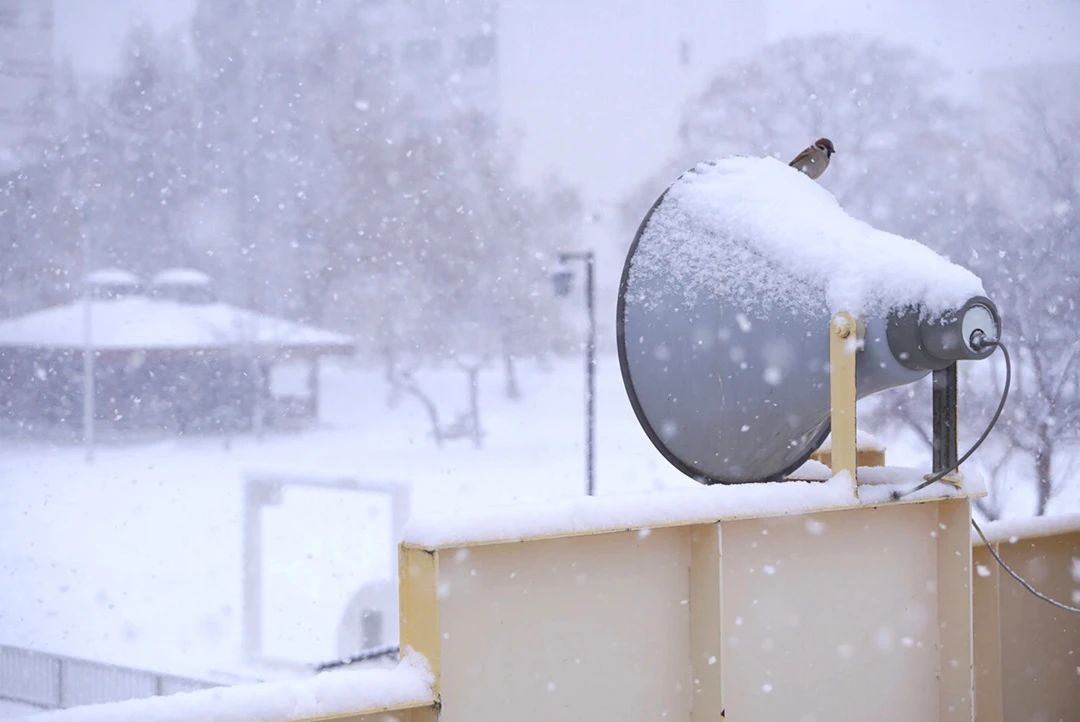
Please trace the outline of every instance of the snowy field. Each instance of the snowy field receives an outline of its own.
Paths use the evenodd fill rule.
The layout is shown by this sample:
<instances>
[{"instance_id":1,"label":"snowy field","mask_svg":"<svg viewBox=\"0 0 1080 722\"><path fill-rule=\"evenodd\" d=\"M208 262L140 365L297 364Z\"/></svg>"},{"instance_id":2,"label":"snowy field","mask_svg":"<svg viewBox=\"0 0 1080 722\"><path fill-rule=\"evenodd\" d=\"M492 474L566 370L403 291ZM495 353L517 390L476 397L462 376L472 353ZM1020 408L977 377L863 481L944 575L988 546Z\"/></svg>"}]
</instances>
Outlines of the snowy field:
<instances>
[{"instance_id":1,"label":"snowy field","mask_svg":"<svg viewBox=\"0 0 1080 722\"><path fill-rule=\"evenodd\" d=\"M428 515L478 505L517 503L583 494L582 368L578 358L522 366L523 400L510 402L502 394L502 376L490 371L482 377L481 401L486 438L480 450L463 440L435 446L420 405L408 397L389 409L382 372L345 365L325 365L321 420L317 428L298 433L236 438L204 437L100 448L93 463L86 464L81 447L0 441L0 591L0 643L189 676L265 676L268 671L245 666L240 655L243 479L249 472L316 474L398 481L412 488L412 510ZM386 515L375 501L332 492L319 503L291 503L267 512L264 550L267 578L294 587L288 601L269 611L285 628L274 642L278 654L305 661L333 655L335 630L349 590L386 571ZM601 495L695 485L665 463L640 430L627 401L615 357L602 356L598 376L598 490ZM446 416L464 408L461 373L419 378L439 398ZM926 454L913 443L886 438L890 465L921 465ZM1051 513L1080 509L1074 492L1053 503ZM1029 508L1023 494L1017 494L1017 514Z\"/></svg>"},{"instance_id":2,"label":"snowy field","mask_svg":"<svg viewBox=\"0 0 1080 722\"><path fill-rule=\"evenodd\" d=\"M523 368L523 400L510 402L501 393L501 380L493 372L482 376L481 401L486 438L480 450L464 439L436 446L420 405L406 396L391 410L381 372L331 365L325 366L321 421L318 428L294 434L268 434L264 439L204 437L100 448L92 465L85 462L81 447L10 441L0 442L0 485L6 498L0 512L0 643L194 676L240 670L243 479L248 472L331 474L364 479L397 480L412 487L412 509L426 514L471 504L518 502L583 493L583 384L580 360L560 360L547 369ZM623 392L615 358L599 361L599 493L693 484L666 465L638 428ZM386 524L382 515L363 515L358 529L345 530L332 505L291 504L292 519L266 519L266 567L291 549L306 548L318 573L332 568L358 586L373 572L371 560L352 558L348 536L365 535L378 543L367 527ZM461 373L420 377L442 403L445 416L464 408ZM340 616L340 599L334 609L311 609L307 617ZM312 584L298 568L297 584ZM354 503L348 493L340 498L341 505ZM371 550L372 557L385 558L381 550Z\"/></svg>"}]
</instances>

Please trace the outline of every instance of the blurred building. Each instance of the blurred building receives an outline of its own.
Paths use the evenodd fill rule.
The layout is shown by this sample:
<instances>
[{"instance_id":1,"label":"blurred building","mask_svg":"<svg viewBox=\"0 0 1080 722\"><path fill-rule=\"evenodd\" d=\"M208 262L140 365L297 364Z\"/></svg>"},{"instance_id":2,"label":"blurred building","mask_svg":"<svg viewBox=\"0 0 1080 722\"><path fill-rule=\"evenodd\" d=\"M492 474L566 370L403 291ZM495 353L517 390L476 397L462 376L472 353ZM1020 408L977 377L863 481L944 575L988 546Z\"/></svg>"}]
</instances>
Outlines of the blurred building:
<instances>
[{"instance_id":1,"label":"blurred building","mask_svg":"<svg viewBox=\"0 0 1080 722\"><path fill-rule=\"evenodd\" d=\"M499 108L499 43L497 33L498 0L470 0L466 2L405 2L401 0L367 0L360 5L366 25L371 31L367 53L386 65L412 112L406 132L416 133L436 130L450 116L467 118L473 133L485 137L494 136ZM422 98L424 102L408 103L409 97Z\"/></svg>"},{"instance_id":2,"label":"blurred building","mask_svg":"<svg viewBox=\"0 0 1080 722\"><path fill-rule=\"evenodd\" d=\"M25 138L41 128L51 115L49 99L53 78L53 37L54 17L52 0L0 0L0 151L12 148Z\"/></svg>"},{"instance_id":3,"label":"blurred building","mask_svg":"<svg viewBox=\"0 0 1080 722\"><path fill-rule=\"evenodd\" d=\"M148 284L120 269L101 269L87 276L88 297L0 322L0 375L6 391L0 401L0 422L10 430L22 433L81 428L83 422L84 352L92 348L94 363L94 423L103 429L183 433L242 430L267 426L289 426L318 414L318 363L321 356L353 354L352 340L337 333L242 309L216 301L209 277L193 269L173 269L157 274ZM306 377L306 395L275 394L271 384L272 372L286 364Z\"/></svg>"}]
</instances>

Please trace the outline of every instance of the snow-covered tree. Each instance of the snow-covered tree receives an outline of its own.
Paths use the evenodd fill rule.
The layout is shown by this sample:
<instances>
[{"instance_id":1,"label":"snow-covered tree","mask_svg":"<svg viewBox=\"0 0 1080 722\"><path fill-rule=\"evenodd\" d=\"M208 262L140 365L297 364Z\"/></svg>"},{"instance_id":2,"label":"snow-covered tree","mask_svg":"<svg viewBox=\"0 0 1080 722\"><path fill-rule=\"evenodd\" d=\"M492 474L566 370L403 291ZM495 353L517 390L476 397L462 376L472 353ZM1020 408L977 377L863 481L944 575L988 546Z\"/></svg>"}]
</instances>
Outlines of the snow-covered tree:
<instances>
[{"instance_id":1,"label":"snow-covered tree","mask_svg":"<svg viewBox=\"0 0 1080 722\"><path fill-rule=\"evenodd\" d=\"M846 35L825 35L785 39L764 48L759 54L721 70L685 108L678 155L632 199L634 223L640 220L640 212L676 175L700 160L732 154L772 155L786 162L821 135L831 138L838 150L827 173L820 180L849 212L879 227L925 239L930 228L944 239L950 232L948 212L943 218L941 209L949 204L941 195L956 190L966 176L964 166L967 153L961 137L965 116L940 88L943 70L910 50L875 39Z\"/></svg>"},{"instance_id":2,"label":"snow-covered tree","mask_svg":"<svg viewBox=\"0 0 1080 722\"><path fill-rule=\"evenodd\" d=\"M1080 65L1047 72L1044 68L1014 71L997 78L990 101L994 122L988 125L980 167L986 203L975 219L974 252L968 262L982 274L1004 317L1004 335L1015 361L1014 382L1002 429L1008 445L1029 459L1037 493L1035 513L1042 516L1055 493L1070 482L1067 463L1080 443L1080 320L1076 314L1080 292L1080 207L1076 200L1080 187L1080 151L1075 142L1080 133L1080 100L1072 90L1080 80Z\"/></svg>"},{"instance_id":3,"label":"snow-covered tree","mask_svg":"<svg viewBox=\"0 0 1080 722\"><path fill-rule=\"evenodd\" d=\"M409 43L388 46L379 13L347 0L203 0L196 5L188 45L138 26L129 33L118 74L106 83L69 88L52 142L0 188L0 232L23 246L35 239L35 252L17 252L4 279L37 278L46 271L63 278L46 296L55 301L83 271L82 238L90 238L94 266L117 265L148 276L168 266L189 265L211 273L224 300L356 334L362 354L385 362L391 379L400 371L447 365L459 367L474 386L479 370L501 361L508 395L518 394L514 359L547 353L560 330L547 274L555 248L575 245L581 215L571 193L554 182L540 192L517 182L513 154L498 138L494 118L467 103L455 79L460 53L448 51L418 67ZM3 288L9 310L44 304L30 284L11 283Z\"/></svg>"},{"instance_id":4,"label":"snow-covered tree","mask_svg":"<svg viewBox=\"0 0 1080 722\"><path fill-rule=\"evenodd\" d=\"M147 275L168 267L190 262L178 215L192 191L193 125L193 101L190 73L186 71L182 47L176 38L156 35L148 28L137 24L128 34L119 74L108 86L87 148L95 155L89 178L85 178L96 266L113 265Z\"/></svg>"}]
</instances>

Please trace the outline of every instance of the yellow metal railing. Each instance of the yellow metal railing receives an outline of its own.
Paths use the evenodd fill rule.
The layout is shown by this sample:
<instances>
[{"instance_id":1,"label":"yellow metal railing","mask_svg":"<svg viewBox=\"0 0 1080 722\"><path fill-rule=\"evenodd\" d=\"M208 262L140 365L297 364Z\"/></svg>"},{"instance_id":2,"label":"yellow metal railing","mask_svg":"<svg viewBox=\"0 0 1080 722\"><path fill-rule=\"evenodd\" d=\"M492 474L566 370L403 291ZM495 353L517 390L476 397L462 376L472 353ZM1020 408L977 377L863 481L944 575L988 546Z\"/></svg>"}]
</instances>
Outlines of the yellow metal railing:
<instances>
[{"instance_id":1,"label":"yellow metal railing","mask_svg":"<svg viewBox=\"0 0 1080 722\"><path fill-rule=\"evenodd\" d=\"M438 717L437 709L432 702L418 705L404 705L365 709L347 713L327 716L311 717L289 721L293 722L435 722Z\"/></svg>"},{"instance_id":2,"label":"yellow metal railing","mask_svg":"<svg viewBox=\"0 0 1080 722\"><path fill-rule=\"evenodd\" d=\"M1064 611L1032 595L1000 568L981 540L973 536L973 586L976 719L980 722L1003 722L1022 719L1074 720L1080 708L1080 615ZM1003 561L1043 593L1074 607L1080 600L1080 514L1068 517L987 523L983 529Z\"/></svg>"},{"instance_id":3,"label":"yellow metal railing","mask_svg":"<svg viewBox=\"0 0 1080 722\"><path fill-rule=\"evenodd\" d=\"M1080 705L1080 619L1037 599L1002 573L981 542L971 547L969 500L961 497L913 503L807 509L766 517L671 519L669 525L612 529L573 524L574 530L537 537L484 536L470 520L462 521L477 539L403 544L399 556L402 650L423 655L428 667L349 671L340 677L237 687L118 704L100 713L89 707L80 719L131 720L148 718L150 712L214 711L214 719L240 721L251 708L278 722L434 722L441 717L479 722L537 722L557 719L710 721L725 718L765 722L813 717L832 720L903 719L997 722L1019 719L1072 719ZM1071 520L985 525L1002 558L1041 590L1069 604L1080 594L1080 517ZM338 711L312 715L336 698ZM600 514L596 524L615 522Z\"/></svg>"}]
</instances>

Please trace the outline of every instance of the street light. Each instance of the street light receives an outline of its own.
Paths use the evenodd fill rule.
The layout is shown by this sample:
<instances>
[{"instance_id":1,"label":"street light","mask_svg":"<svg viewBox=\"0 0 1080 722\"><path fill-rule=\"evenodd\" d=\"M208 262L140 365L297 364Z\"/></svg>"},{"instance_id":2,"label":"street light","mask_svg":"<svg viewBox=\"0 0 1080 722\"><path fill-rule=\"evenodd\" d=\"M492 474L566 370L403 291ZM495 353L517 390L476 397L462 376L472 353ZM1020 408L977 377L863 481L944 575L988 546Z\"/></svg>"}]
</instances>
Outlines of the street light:
<instances>
[{"instance_id":1,"label":"street light","mask_svg":"<svg viewBox=\"0 0 1080 722\"><path fill-rule=\"evenodd\" d=\"M87 216L85 204L82 199L77 199L83 270L82 302L83 308L83 351L82 355L83 367L83 408L82 431L85 459L89 463L94 461L96 404L95 365L95 352L93 336L93 308L95 300L91 280L93 253L91 238L86 221Z\"/></svg>"},{"instance_id":2,"label":"street light","mask_svg":"<svg viewBox=\"0 0 1080 722\"><path fill-rule=\"evenodd\" d=\"M560 252L557 257L562 267L551 275L556 295L568 296L572 289L574 271L567 267L571 261L580 261L584 263L585 273L585 299L588 324L585 365L586 384L585 397L586 429L586 493L591 496L595 494L595 360L596 338L594 270L595 259L593 251Z\"/></svg>"}]
</instances>

